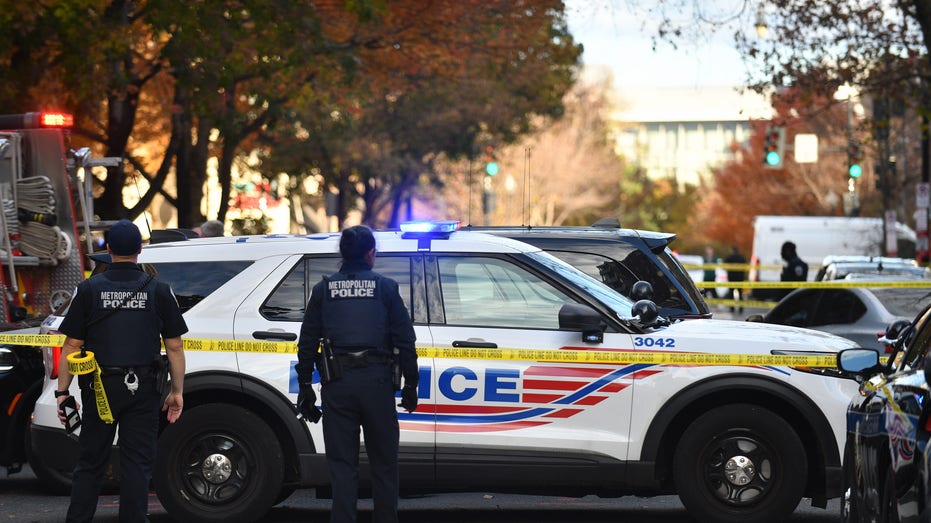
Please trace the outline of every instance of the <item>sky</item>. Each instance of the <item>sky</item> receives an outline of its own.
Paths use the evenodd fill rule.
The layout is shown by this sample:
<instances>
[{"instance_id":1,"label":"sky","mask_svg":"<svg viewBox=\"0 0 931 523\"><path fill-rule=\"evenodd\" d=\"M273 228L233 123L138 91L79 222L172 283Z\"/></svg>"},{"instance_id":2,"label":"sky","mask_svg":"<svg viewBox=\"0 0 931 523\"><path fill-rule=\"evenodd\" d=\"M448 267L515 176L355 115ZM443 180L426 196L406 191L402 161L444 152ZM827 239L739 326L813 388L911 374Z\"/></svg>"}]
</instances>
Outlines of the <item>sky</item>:
<instances>
[{"instance_id":1,"label":"sky","mask_svg":"<svg viewBox=\"0 0 931 523\"><path fill-rule=\"evenodd\" d=\"M651 39L656 24L644 24L643 16L630 11L627 0L566 0L569 28L575 39L584 45L582 61L588 66L609 66L613 71L614 83L618 88L669 87L685 88L689 87L718 86L736 87L744 84L746 75L745 67L734 47L730 30L708 37L704 43L681 44L677 50L663 41L653 51ZM733 12L744 4L743 0L713 0L707 3L702 4L718 6L720 13ZM648 3L654 0L643 0Z\"/></svg>"}]
</instances>

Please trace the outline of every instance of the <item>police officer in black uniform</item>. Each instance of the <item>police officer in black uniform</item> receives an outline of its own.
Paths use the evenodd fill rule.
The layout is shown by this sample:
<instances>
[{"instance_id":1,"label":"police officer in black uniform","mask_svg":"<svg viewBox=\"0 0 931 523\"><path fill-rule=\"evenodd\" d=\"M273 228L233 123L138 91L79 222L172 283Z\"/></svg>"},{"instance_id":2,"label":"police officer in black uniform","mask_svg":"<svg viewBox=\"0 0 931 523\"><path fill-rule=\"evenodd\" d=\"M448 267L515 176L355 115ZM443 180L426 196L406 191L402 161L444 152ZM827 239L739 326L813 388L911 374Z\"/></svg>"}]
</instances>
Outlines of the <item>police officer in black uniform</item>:
<instances>
[{"instance_id":1,"label":"police officer in black uniform","mask_svg":"<svg viewBox=\"0 0 931 523\"><path fill-rule=\"evenodd\" d=\"M138 228L128 220L121 220L108 231L108 249L112 262L105 272L94 276L79 285L60 330L66 336L60 360L57 396L59 407L67 399L73 377L68 367L67 355L80 354L83 348L94 353L112 420L111 424L105 421L106 411L98 408L93 373L79 376L83 409L78 460L73 474L71 500L67 516L69 522L93 521L104 472L108 462L115 431L119 429L120 469L119 522L147 522L149 485L155 456L159 422L159 408L167 413L168 422L175 422L181 414L185 362L181 337L188 329L169 286L146 275L135 262L143 244ZM163 404L158 386L160 367L160 346L163 339L170 365L171 388ZM61 409L59 413L64 425L65 418Z\"/></svg>"},{"instance_id":2,"label":"police officer in black uniform","mask_svg":"<svg viewBox=\"0 0 931 523\"><path fill-rule=\"evenodd\" d=\"M803 282L807 280L808 266L799 256L796 251L796 245L790 241L785 241L781 247L781 257L786 263L783 267L780 279L782 281ZM781 293L783 297L794 289L783 289Z\"/></svg>"},{"instance_id":3,"label":"police officer in black uniform","mask_svg":"<svg viewBox=\"0 0 931 523\"><path fill-rule=\"evenodd\" d=\"M324 338L330 340L341 377L322 384L323 430L333 495L331 523L355 522L357 515L359 452L359 426L363 431L366 451L370 462L374 508L373 521L377 523L396 522L399 486L398 469L399 431L392 374L392 365L396 348L404 381L400 406L409 411L416 410L418 375L415 335L410 315L403 303L397 282L373 271L375 256L375 239L371 230L362 225L343 230L340 241L340 251L343 261L339 271L315 285L305 312L298 345L298 362L295 366L300 386L298 406L303 415L313 420L319 419L314 391L311 387L314 364L320 370L323 363L318 356L319 339Z\"/></svg>"}]
</instances>

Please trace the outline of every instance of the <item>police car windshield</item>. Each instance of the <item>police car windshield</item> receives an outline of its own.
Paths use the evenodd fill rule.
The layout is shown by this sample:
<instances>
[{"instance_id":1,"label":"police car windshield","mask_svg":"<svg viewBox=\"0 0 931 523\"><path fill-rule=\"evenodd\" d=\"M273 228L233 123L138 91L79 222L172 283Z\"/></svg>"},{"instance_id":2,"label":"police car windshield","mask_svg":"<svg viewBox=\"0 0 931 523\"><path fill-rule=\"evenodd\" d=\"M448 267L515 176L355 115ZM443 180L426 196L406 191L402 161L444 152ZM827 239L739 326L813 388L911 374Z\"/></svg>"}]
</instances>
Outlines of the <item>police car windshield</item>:
<instances>
[{"instance_id":1,"label":"police car windshield","mask_svg":"<svg viewBox=\"0 0 931 523\"><path fill-rule=\"evenodd\" d=\"M632 317L631 309L633 304L629 299L601 282L591 277L565 262L547 253L541 251L526 253L530 258L561 277L569 281L578 288L615 311L619 318L628 318Z\"/></svg>"}]
</instances>

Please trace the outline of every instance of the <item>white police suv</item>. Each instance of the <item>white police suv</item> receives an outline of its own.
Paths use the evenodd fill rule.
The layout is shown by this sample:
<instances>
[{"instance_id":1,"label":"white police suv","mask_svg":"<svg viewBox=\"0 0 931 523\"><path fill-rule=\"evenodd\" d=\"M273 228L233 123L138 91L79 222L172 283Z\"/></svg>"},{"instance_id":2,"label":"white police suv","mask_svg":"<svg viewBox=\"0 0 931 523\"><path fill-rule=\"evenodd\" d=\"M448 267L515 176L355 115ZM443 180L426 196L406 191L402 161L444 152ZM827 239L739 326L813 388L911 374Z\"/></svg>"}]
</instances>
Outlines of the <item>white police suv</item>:
<instances>
[{"instance_id":1,"label":"white police suv","mask_svg":"<svg viewBox=\"0 0 931 523\"><path fill-rule=\"evenodd\" d=\"M792 512L803 496L818 506L839 495L846 406L858 387L835 371L814 369L833 365L836 351L853 346L850 341L823 333L776 325L697 319L669 323L656 317L651 302L634 302L535 247L514 240L450 228L438 231L377 232L376 270L398 281L416 328L420 370L419 407L413 414L399 409L401 481L403 491L463 490L611 496L677 494L696 519L715 522L780 521ZM191 330L186 337L185 412L176 424L162 423L155 479L159 499L172 517L192 521L256 520L297 488L312 487L325 494L328 481L321 428L297 417L296 340L311 286L339 267L338 234L206 238L145 246L140 259L173 287ZM42 479L68 483L77 441L64 433L56 415L54 393L58 347L46 348L46 383L35 410L31 433L33 466ZM62 318L53 315L44 326L53 333Z\"/></svg>"}]
</instances>

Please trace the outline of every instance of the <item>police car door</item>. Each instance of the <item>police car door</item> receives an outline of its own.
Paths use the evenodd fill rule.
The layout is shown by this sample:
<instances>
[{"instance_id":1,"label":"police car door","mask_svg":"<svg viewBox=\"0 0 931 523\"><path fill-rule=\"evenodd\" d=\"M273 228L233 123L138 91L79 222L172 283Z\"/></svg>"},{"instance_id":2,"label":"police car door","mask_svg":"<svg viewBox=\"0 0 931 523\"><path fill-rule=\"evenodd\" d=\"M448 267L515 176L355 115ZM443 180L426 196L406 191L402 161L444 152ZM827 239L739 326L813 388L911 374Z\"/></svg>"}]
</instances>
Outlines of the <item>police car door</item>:
<instances>
[{"instance_id":1,"label":"police car door","mask_svg":"<svg viewBox=\"0 0 931 523\"><path fill-rule=\"evenodd\" d=\"M558 349L583 346L591 349L631 347L631 335L623 333L606 333L604 343L583 344L579 332L559 330L558 312L564 304L578 302L569 292L506 256L464 255L438 256L427 267L428 287L439 286L438 292L428 291L428 296L441 300L443 304L430 303L430 327L437 352L432 375L421 377L421 386L429 382L435 398L420 398L436 410L437 480L440 485L481 481L484 486L516 486L520 483L594 481L591 466L605 462L621 481L621 463L627 456L632 392L630 376L617 366L576 363L547 363L509 359L472 359L466 354L451 354L462 348Z\"/></svg>"}]
</instances>

